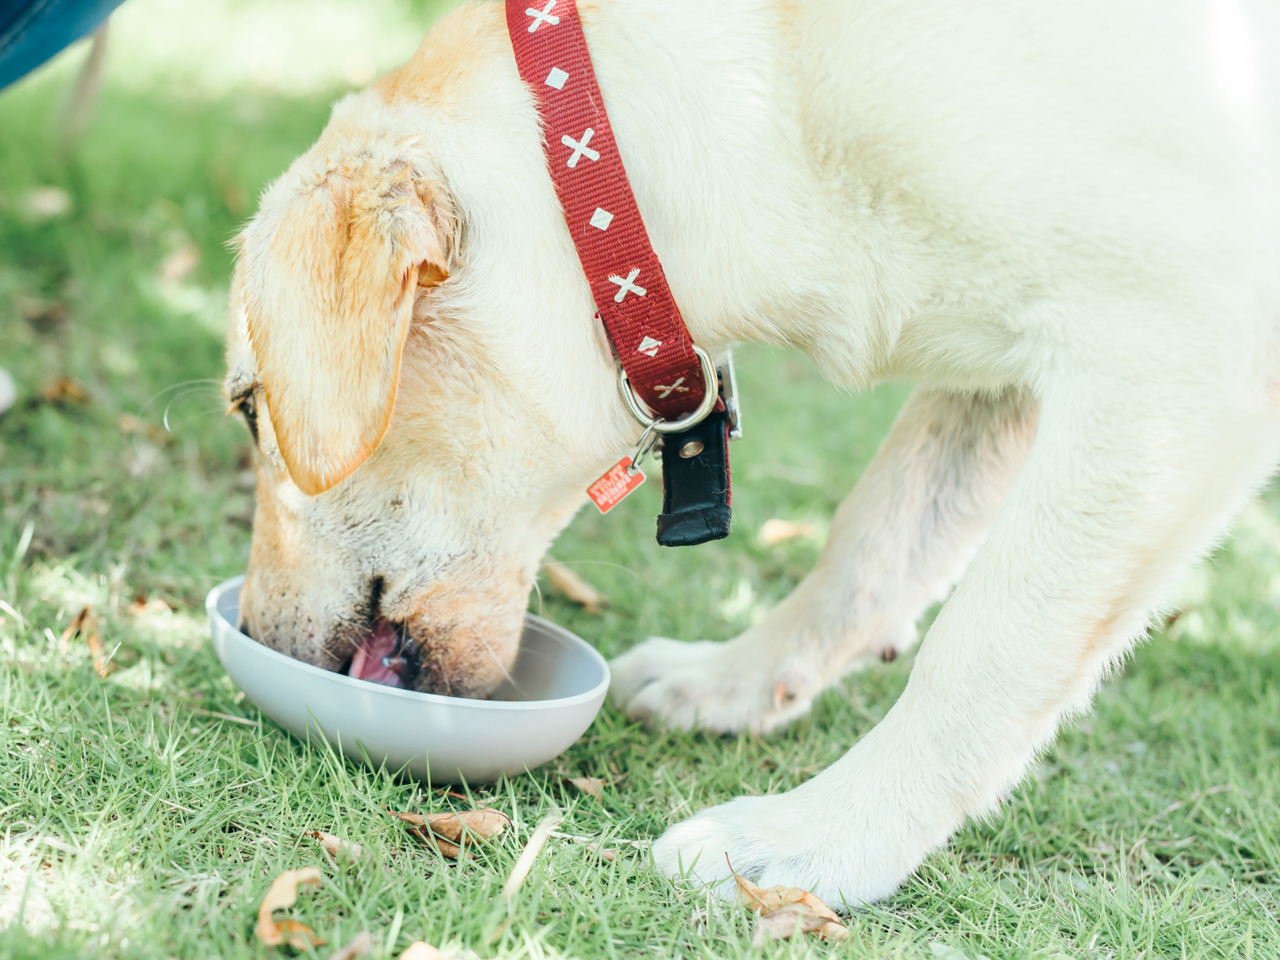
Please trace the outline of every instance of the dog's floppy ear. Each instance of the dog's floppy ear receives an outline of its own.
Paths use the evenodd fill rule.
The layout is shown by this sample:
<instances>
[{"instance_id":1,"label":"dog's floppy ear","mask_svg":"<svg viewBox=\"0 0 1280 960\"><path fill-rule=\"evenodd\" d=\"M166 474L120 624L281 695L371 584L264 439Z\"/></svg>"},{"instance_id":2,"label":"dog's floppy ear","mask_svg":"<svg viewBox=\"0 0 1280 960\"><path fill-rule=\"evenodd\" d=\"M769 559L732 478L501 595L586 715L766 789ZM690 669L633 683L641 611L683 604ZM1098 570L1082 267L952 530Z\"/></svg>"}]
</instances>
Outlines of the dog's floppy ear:
<instances>
[{"instance_id":1,"label":"dog's floppy ear","mask_svg":"<svg viewBox=\"0 0 1280 960\"><path fill-rule=\"evenodd\" d=\"M359 467L378 446L390 422L399 383L401 359L418 288L435 286L447 279L454 223L451 206L440 187L417 176L407 163L378 168L368 162L340 166L315 176L315 181L262 213L243 235L241 259L245 275L245 303L249 336L279 450L295 484L309 496L326 491Z\"/></svg>"}]
</instances>

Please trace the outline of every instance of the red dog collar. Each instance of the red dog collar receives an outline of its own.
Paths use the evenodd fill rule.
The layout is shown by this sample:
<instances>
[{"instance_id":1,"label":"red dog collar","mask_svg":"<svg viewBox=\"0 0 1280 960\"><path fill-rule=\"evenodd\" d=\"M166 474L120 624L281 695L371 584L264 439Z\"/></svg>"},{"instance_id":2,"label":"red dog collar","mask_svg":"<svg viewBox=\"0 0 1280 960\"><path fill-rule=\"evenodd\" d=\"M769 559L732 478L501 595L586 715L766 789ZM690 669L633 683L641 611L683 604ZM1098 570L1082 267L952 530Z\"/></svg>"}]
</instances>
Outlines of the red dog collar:
<instances>
[{"instance_id":1,"label":"red dog collar","mask_svg":"<svg viewBox=\"0 0 1280 960\"><path fill-rule=\"evenodd\" d=\"M569 229L608 336L633 389L649 408L670 422L698 410L707 390L700 362L639 213L608 118L573 0L506 0L506 16L519 74L536 91L545 128L544 144L548 165Z\"/></svg>"},{"instance_id":2,"label":"red dog collar","mask_svg":"<svg viewBox=\"0 0 1280 960\"><path fill-rule=\"evenodd\" d=\"M623 370L622 394L636 419L648 424L637 455L638 461L653 433L664 434L664 507L658 519L658 542L666 546L690 545L724 537L729 532L731 496L728 465L729 413L718 399L717 373L705 352L695 348L648 237L620 157L573 0L506 0L507 23L519 73L535 92L545 129L544 152L558 198L605 329ZM645 479L627 456L587 490L597 508L606 513ZM633 391L659 419L651 423L629 393Z\"/></svg>"}]
</instances>

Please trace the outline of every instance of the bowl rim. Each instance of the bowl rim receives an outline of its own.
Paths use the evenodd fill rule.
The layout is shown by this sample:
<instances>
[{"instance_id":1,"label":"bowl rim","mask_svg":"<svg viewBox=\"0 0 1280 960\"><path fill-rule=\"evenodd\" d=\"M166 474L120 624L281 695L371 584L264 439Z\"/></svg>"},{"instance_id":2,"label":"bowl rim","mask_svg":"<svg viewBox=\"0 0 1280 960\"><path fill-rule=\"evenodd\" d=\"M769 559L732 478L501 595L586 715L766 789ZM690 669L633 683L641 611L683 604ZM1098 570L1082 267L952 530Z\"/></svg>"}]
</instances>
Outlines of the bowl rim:
<instances>
[{"instance_id":1,"label":"bowl rim","mask_svg":"<svg viewBox=\"0 0 1280 960\"><path fill-rule=\"evenodd\" d=\"M465 709L494 710L501 712L558 709L591 701L606 693L611 681L611 671L603 655L584 639L560 625L531 613L525 612L525 620L566 637L582 649L601 671L603 679L589 690L567 697L541 700L511 701L481 700L412 691L359 679L308 664L267 647L245 634L221 614L217 604L225 594L241 587L246 579L244 574L225 580L210 590L206 598L206 609L211 621L223 624L244 643L251 644L270 659L276 659L291 668L327 681L349 686L363 694L382 695L428 704Z\"/></svg>"}]
</instances>

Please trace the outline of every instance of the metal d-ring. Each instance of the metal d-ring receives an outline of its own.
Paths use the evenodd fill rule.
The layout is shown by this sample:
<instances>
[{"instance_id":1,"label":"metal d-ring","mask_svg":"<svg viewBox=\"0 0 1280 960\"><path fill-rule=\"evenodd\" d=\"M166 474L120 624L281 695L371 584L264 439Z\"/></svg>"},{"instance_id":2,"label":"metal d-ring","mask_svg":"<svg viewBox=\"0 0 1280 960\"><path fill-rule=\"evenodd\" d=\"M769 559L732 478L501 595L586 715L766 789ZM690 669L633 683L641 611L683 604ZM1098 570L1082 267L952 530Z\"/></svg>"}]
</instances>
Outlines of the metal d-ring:
<instances>
[{"instance_id":1,"label":"metal d-ring","mask_svg":"<svg viewBox=\"0 0 1280 960\"><path fill-rule=\"evenodd\" d=\"M634 394L625 369L619 367L619 386L623 399L634 418L643 426L659 434L667 434L683 431L697 424L707 417L715 406L718 398L718 381L714 363L708 353L694 344L693 349L699 359L705 387L704 396L700 405L695 411L674 421L668 421L660 417L652 417L644 412Z\"/></svg>"}]
</instances>

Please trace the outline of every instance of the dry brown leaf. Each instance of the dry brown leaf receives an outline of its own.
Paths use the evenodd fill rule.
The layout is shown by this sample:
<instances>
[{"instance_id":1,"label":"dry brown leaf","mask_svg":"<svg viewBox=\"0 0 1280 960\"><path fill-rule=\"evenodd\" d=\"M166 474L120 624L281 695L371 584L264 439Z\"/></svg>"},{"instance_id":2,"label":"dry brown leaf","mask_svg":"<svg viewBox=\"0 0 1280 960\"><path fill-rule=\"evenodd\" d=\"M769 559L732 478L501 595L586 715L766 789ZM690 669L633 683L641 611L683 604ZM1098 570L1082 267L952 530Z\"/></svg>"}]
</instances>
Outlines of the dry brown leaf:
<instances>
[{"instance_id":1,"label":"dry brown leaf","mask_svg":"<svg viewBox=\"0 0 1280 960\"><path fill-rule=\"evenodd\" d=\"M114 666L109 663L106 652L99 635L97 618L90 606L85 605L74 617L60 639L59 651L63 653L67 652L69 641L78 636L83 637L90 652L95 673L102 678Z\"/></svg>"},{"instance_id":2,"label":"dry brown leaf","mask_svg":"<svg viewBox=\"0 0 1280 960\"><path fill-rule=\"evenodd\" d=\"M425 842L436 847L444 857L455 860L465 855L462 847L428 832L420 831L415 831L416 835Z\"/></svg>"},{"instance_id":3,"label":"dry brown leaf","mask_svg":"<svg viewBox=\"0 0 1280 960\"><path fill-rule=\"evenodd\" d=\"M347 841L329 833L317 831L309 831L306 835L318 840L327 854L335 860L342 856L352 859L359 858L363 852L362 845L353 842Z\"/></svg>"},{"instance_id":4,"label":"dry brown leaf","mask_svg":"<svg viewBox=\"0 0 1280 960\"><path fill-rule=\"evenodd\" d=\"M593 797L598 801L603 802L603 787L605 783L604 778L584 777L576 777L572 778L566 778L571 784L583 792L588 794Z\"/></svg>"},{"instance_id":5,"label":"dry brown leaf","mask_svg":"<svg viewBox=\"0 0 1280 960\"><path fill-rule=\"evenodd\" d=\"M734 877L744 902L759 915L753 939L757 947L766 940L787 938L797 933L817 932L822 939L845 940L849 935L848 930L840 921L838 915L814 894L801 888L778 886L762 888L734 872Z\"/></svg>"},{"instance_id":6,"label":"dry brown leaf","mask_svg":"<svg viewBox=\"0 0 1280 960\"><path fill-rule=\"evenodd\" d=\"M400 956L398 960L442 960L443 956L437 948L422 941L413 942Z\"/></svg>"},{"instance_id":7,"label":"dry brown leaf","mask_svg":"<svg viewBox=\"0 0 1280 960\"><path fill-rule=\"evenodd\" d=\"M362 931L345 945L329 955L328 960L355 960L366 955L371 952L373 945L372 938L368 931Z\"/></svg>"},{"instance_id":8,"label":"dry brown leaf","mask_svg":"<svg viewBox=\"0 0 1280 960\"><path fill-rule=\"evenodd\" d=\"M502 833L510 823L509 817L499 811L490 808L456 813L440 813L426 815L426 825L435 834L453 843L467 843L472 839L468 834L483 839L490 839Z\"/></svg>"},{"instance_id":9,"label":"dry brown leaf","mask_svg":"<svg viewBox=\"0 0 1280 960\"><path fill-rule=\"evenodd\" d=\"M87 403L89 399L88 393L84 387L72 379L65 377L58 377L42 391L41 397L47 402L57 405L65 405L70 403L81 404Z\"/></svg>"},{"instance_id":10,"label":"dry brown leaf","mask_svg":"<svg viewBox=\"0 0 1280 960\"><path fill-rule=\"evenodd\" d=\"M128 607L128 613L133 616L138 616L148 614L156 614L160 615L171 614L174 610L162 599L157 597L149 599L141 595L137 595Z\"/></svg>"},{"instance_id":11,"label":"dry brown leaf","mask_svg":"<svg viewBox=\"0 0 1280 960\"><path fill-rule=\"evenodd\" d=\"M823 931L833 922L817 916L803 903L791 903L770 913L759 915L753 929L752 943L757 949L770 941L789 938L797 934L817 932L823 938L829 935ZM834 939L845 939L845 934Z\"/></svg>"},{"instance_id":12,"label":"dry brown leaf","mask_svg":"<svg viewBox=\"0 0 1280 960\"><path fill-rule=\"evenodd\" d=\"M390 815L411 825L410 832L420 840L438 849L441 854L450 859L457 859L461 852L460 848L456 845L433 834L426 826L426 819L423 815L407 812L388 811Z\"/></svg>"},{"instance_id":13,"label":"dry brown leaf","mask_svg":"<svg viewBox=\"0 0 1280 960\"><path fill-rule=\"evenodd\" d=\"M78 611L62 634L59 641L59 654L64 655L69 651L69 642L81 633L86 623L92 615L92 608L87 605Z\"/></svg>"},{"instance_id":14,"label":"dry brown leaf","mask_svg":"<svg viewBox=\"0 0 1280 960\"><path fill-rule=\"evenodd\" d=\"M408 812L401 812L388 809L386 810L392 817L419 827L425 826L426 821L424 815Z\"/></svg>"},{"instance_id":15,"label":"dry brown leaf","mask_svg":"<svg viewBox=\"0 0 1280 960\"><path fill-rule=\"evenodd\" d=\"M312 867L286 871L276 877L260 905L256 934L265 945L276 946L287 943L296 950L304 951L311 946L323 945L326 941L316 936L313 930L296 921L288 920L276 922L272 915L275 910L288 908L296 903L298 886L303 884L318 886L321 878L319 869Z\"/></svg>"},{"instance_id":16,"label":"dry brown leaf","mask_svg":"<svg viewBox=\"0 0 1280 960\"><path fill-rule=\"evenodd\" d=\"M817 528L812 522L797 522L789 521L778 518L771 518L761 526L758 536L759 542L764 546L769 547L788 540L803 537L812 536Z\"/></svg>"},{"instance_id":17,"label":"dry brown leaf","mask_svg":"<svg viewBox=\"0 0 1280 960\"><path fill-rule=\"evenodd\" d=\"M472 844L478 839L490 839L502 833L510 823L509 817L499 811L486 808L477 810L454 813L438 813L425 815L387 810L389 814L416 827L412 831L418 838L438 848L443 855L456 860L464 847Z\"/></svg>"},{"instance_id":18,"label":"dry brown leaf","mask_svg":"<svg viewBox=\"0 0 1280 960\"><path fill-rule=\"evenodd\" d=\"M564 564L548 557L543 564L543 570L551 587L567 599L582 606L590 613L599 614L610 603L607 598L578 574Z\"/></svg>"}]
</instances>

